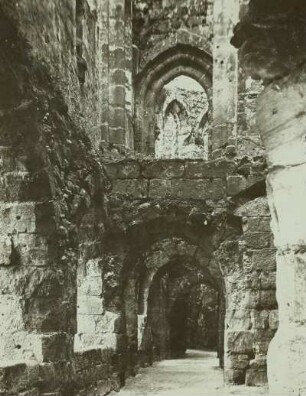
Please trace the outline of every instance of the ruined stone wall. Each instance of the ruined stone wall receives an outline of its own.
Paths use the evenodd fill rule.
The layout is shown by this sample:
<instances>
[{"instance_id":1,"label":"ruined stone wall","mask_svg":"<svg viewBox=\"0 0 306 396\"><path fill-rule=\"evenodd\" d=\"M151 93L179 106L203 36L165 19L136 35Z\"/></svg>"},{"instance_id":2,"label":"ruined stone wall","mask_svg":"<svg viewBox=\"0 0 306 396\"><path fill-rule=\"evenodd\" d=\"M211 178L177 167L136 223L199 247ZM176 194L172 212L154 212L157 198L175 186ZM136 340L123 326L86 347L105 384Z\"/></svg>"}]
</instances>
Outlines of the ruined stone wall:
<instances>
[{"instance_id":1,"label":"ruined stone wall","mask_svg":"<svg viewBox=\"0 0 306 396\"><path fill-rule=\"evenodd\" d=\"M225 378L226 382L243 383L252 386L259 386L267 383L267 364L266 360L268 348L278 326L278 314L275 290L276 284L276 266L275 251L270 224L271 219L266 198L261 197L250 201L239 208L236 213L242 220L243 233L239 239L226 241L215 253L216 258L219 262L224 274L227 299L227 305L225 323Z\"/></svg>"},{"instance_id":2,"label":"ruined stone wall","mask_svg":"<svg viewBox=\"0 0 306 396\"><path fill-rule=\"evenodd\" d=\"M305 79L305 30L306 10L304 1L296 0L291 2L281 1L264 2L259 0L251 0L246 6L240 22L235 28L235 35L232 42L239 49L241 64L246 74L257 80L262 80L265 88L259 98L257 109L257 121L266 152L269 166L267 181L269 203L272 217L272 228L277 249L277 274L276 281L279 310L279 328L270 346L268 354L268 370L269 388L272 393L293 395L304 394L306 389L305 374L305 310L305 225L304 201L305 197Z\"/></svg>"},{"instance_id":3,"label":"ruined stone wall","mask_svg":"<svg viewBox=\"0 0 306 396\"><path fill-rule=\"evenodd\" d=\"M264 169L264 162L263 158L247 159L244 158L236 162L230 159L208 161L198 160L125 160L114 163L105 164L107 173L112 180L112 193L118 193L125 194L134 198L177 198L199 200L205 200L216 203L221 207L225 208L227 205L226 198L235 196L252 187L262 180Z\"/></svg>"},{"instance_id":4,"label":"ruined stone wall","mask_svg":"<svg viewBox=\"0 0 306 396\"><path fill-rule=\"evenodd\" d=\"M240 1L234 0L230 3L221 0L212 2L208 1L200 1L190 2L187 7L185 2L172 4L145 2L135 2L133 22L134 30L134 42L138 49L138 57L134 57L136 63L135 76L136 117L135 122L135 150L148 154L154 153L155 116L155 95L159 96L162 86L179 75L186 75L201 83L208 96L209 104L209 125L207 136L209 149L204 158L221 158L226 145L234 146L241 155L246 155L251 149L254 153L260 153L260 142L257 131L253 124L254 101L259 89L254 87L239 71L239 62L237 52L230 44L233 28L239 17ZM145 143L139 144L141 134L145 135ZM185 58L182 54L189 54ZM150 116L151 110L154 114Z\"/></svg>"},{"instance_id":5,"label":"ruined stone wall","mask_svg":"<svg viewBox=\"0 0 306 396\"><path fill-rule=\"evenodd\" d=\"M112 181L111 196L124 197L135 208L127 214L129 221L125 227L140 227L145 218L159 224L159 217L164 211L159 205L164 201L167 206L172 204L177 207L184 202L194 205L195 224L210 225L213 217L220 213L231 213L241 225L240 235L234 232L223 242L221 236L215 238L222 244L214 243L205 254L213 264L211 268L220 268L222 273L222 281L226 303L225 328L225 377L228 382L239 384L262 385L267 382L266 365L267 349L277 327L277 306L275 294L275 252L270 226L270 216L266 198L253 198L266 193L260 186L263 180L264 168L264 160L257 157L252 160L244 158L237 160L196 161L192 160L127 160L106 165L106 170ZM213 212L209 215L203 215L197 205L204 201L211 206ZM152 233L158 232L158 225L152 225ZM198 230L205 241L205 230ZM184 227L178 227L177 233L183 232ZM136 217L135 207L140 207ZM163 228L159 228L160 235L164 232ZM191 213L188 221L193 222ZM188 231L189 239L193 231ZM156 312L157 317L164 314ZM142 232L148 232L145 227ZM230 200L233 206L229 205Z\"/></svg>"},{"instance_id":6,"label":"ruined stone wall","mask_svg":"<svg viewBox=\"0 0 306 396\"><path fill-rule=\"evenodd\" d=\"M224 14L220 3L214 11L216 20L214 51L228 60L215 56L214 64L215 157L226 156L223 160L209 162L181 160L163 161L127 159L104 166L95 152L102 145L105 157L108 146L132 148L133 96L131 88L132 74L131 18L129 1L11 1L1 0L0 5L1 46L0 57L0 131L2 170L0 188L1 247L0 282L2 292L0 300L1 393L17 395L27 392L32 396L48 394L106 394L120 386L127 375L136 373L139 362L137 335L141 318L137 318L135 295L140 265L147 264L148 252L165 249L162 266L175 256L194 258L205 265L222 284L218 262L210 259L228 232L237 236L241 245L233 256L241 282L237 291L237 305L244 301L241 291L248 276L240 261L243 252L252 257L252 266L258 265L259 248L271 255L270 235L263 225L267 215L256 216L256 231L249 232L244 222L252 223L252 216L234 213L235 208L258 194L264 175L264 159L260 156L235 159L237 64L234 52L226 52L230 31L237 12ZM158 30L153 47L143 51L136 66L142 69L159 54L179 43L171 60L171 68L178 59L188 63L187 71L207 86L211 98L211 56L201 59L199 55L210 53L212 2L195 1L187 10L179 3L169 2L157 12ZM273 272L261 270L270 287L260 282L260 292L249 292L252 306L249 310L253 332L243 324L232 346L239 349L239 337L253 340L247 347L248 357L243 354L243 365L249 364L245 379L245 366L238 368L231 379L238 382L258 383L257 376L264 378L266 338L267 315L272 323L267 334L271 335L274 327ZM196 47L200 52L193 58L186 46ZM221 101L225 80L230 96ZM229 322L234 330L232 311L228 309ZM173 17L177 24L167 38ZM251 275L257 283L259 274L252 268ZM265 295L270 302L266 307L261 300ZM197 64L196 73L190 65L190 59ZM229 217L234 224L223 228ZM164 82L182 70L177 69L174 74L169 74Z\"/></svg>"},{"instance_id":7,"label":"ruined stone wall","mask_svg":"<svg viewBox=\"0 0 306 396\"><path fill-rule=\"evenodd\" d=\"M131 11L127 2L86 0L41 2L28 0L21 2L15 1L9 2L3 1L3 7L11 16L29 44L29 50L37 62L45 65L51 78L55 81L63 96L69 113L78 124L83 126L96 149L103 143L103 148L110 143L123 147L131 145L130 135L132 111L132 95L131 86L132 82Z\"/></svg>"},{"instance_id":8,"label":"ruined stone wall","mask_svg":"<svg viewBox=\"0 0 306 396\"><path fill-rule=\"evenodd\" d=\"M77 331L77 269L102 256L101 241L106 220L104 201L104 182L106 178L102 165L92 153L90 141L85 130L71 118L61 85L49 73L50 69L33 54L30 42L26 40L7 7L14 5L1 3L5 7L0 10L1 38L0 79L1 83L0 104L1 126L0 130L1 150L1 239L0 283L2 292L0 300L1 321L0 392L6 395L28 394L33 396L54 393L63 394L86 394L97 391L103 394L119 386L118 365L111 350L94 349L95 344L91 345L91 351L74 353L73 339ZM89 389L94 385L96 389Z\"/></svg>"},{"instance_id":9,"label":"ruined stone wall","mask_svg":"<svg viewBox=\"0 0 306 396\"><path fill-rule=\"evenodd\" d=\"M133 19L134 43L137 47L139 51L139 61L138 66L141 70L147 62L151 60L166 49L168 49L178 43L194 45L199 48L206 51L211 47L213 3L209 0L172 1L165 2L159 1L149 1L136 0L133 2L134 14Z\"/></svg>"}]
</instances>

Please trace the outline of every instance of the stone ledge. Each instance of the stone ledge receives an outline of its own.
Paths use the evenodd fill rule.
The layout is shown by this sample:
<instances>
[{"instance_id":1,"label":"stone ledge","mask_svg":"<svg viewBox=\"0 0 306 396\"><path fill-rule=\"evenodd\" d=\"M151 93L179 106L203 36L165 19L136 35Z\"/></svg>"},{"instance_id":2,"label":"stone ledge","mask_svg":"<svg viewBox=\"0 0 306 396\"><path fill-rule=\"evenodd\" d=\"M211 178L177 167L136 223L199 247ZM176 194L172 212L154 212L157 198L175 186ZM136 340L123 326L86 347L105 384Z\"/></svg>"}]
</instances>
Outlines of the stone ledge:
<instances>
[{"instance_id":1,"label":"stone ledge","mask_svg":"<svg viewBox=\"0 0 306 396\"><path fill-rule=\"evenodd\" d=\"M108 176L113 179L135 179L139 177L140 177L140 166L138 162L134 160L125 160L115 163L104 164L105 169Z\"/></svg>"},{"instance_id":2,"label":"stone ledge","mask_svg":"<svg viewBox=\"0 0 306 396\"><path fill-rule=\"evenodd\" d=\"M230 174L234 172L236 165L233 161L224 160L220 160L210 161L209 162L201 160L202 161L191 160L193 161L186 161L185 168L185 172L184 176L188 179L192 179L215 178L225 178Z\"/></svg>"},{"instance_id":3,"label":"stone ledge","mask_svg":"<svg viewBox=\"0 0 306 396\"><path fill-rule=\"evenodd\" d=\"M185 169L185 160L174 159L172 160L158 160L147 162L141 162L142 172L142 176L146 178L153 179L168 179L179 178L183 177Z\"/></svg>"},{"instance_id":4,"label":"stone ledge","mask_svg":"<svg viewBox=\"0 0 306 396\"><path fill-rule=\"evenodd\" d=\"M156 179L151 179L149 185L149 198L164 198L168 197L177 198L187 199L206 200L208 199L215 200L221 199L225 197L225 187L224 183L222 179L205 180L183 179L164 180Z\"/></svg>"}]
</instances>

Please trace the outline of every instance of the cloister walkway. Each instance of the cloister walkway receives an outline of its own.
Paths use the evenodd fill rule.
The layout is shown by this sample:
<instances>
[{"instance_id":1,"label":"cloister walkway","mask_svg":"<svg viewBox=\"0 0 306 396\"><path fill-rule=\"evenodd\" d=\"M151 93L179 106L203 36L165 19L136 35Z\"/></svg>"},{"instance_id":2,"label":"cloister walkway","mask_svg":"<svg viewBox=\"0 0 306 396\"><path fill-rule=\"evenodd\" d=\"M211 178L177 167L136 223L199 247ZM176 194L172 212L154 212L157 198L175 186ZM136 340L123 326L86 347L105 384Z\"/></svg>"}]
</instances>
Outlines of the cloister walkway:
<instances>
[{"instance_id":1,"label":"cloister walkway","mask_svg":"<svg viewBox=\"0 0 306 396\"><path fill-rule=\"evenodd\" d=\"M223 383L223 372L218 366L218 360L215 352L206 352L202 351L188 350L185 358L181 359L166 360L156 363L151 367L143 369L134 378L128 379L126 385L119 393L113 392L110 396L183 396L226 395L238 394L241 395L262 395L267 394L267 389L239 386L225 387Z\"/></svg>"}]
</instances>

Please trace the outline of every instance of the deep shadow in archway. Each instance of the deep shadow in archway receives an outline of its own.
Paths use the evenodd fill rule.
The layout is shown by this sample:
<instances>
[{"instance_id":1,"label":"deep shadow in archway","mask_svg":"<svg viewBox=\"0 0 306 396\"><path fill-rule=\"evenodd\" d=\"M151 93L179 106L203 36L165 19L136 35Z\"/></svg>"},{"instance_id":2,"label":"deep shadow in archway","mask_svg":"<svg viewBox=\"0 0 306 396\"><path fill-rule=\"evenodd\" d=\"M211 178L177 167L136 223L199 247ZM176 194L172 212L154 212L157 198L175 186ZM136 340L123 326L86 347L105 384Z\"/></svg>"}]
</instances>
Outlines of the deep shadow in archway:
<instances>
[{"instance_id":1,"label":"deep shadow in archway","mask_svg":"<svg viewBox=\"0 0 306 396\"><path fill-rule=\"evenodd\" d=\"M147 317L140 347L149 363L155 360L179 358L184 357L187 349L198 349L215 351L219 357L223 356L223 344L219 345L219 340L223 340L223 323L219 308L219 295L217 283L206 270L197 269L193 263L184 263L177 261L173 261L158 271L154 277L149 291ZM221 368L224 361L220 358ZM219 331L222 331L222 336L219 338Z\"/></svg>"}]
</instances>

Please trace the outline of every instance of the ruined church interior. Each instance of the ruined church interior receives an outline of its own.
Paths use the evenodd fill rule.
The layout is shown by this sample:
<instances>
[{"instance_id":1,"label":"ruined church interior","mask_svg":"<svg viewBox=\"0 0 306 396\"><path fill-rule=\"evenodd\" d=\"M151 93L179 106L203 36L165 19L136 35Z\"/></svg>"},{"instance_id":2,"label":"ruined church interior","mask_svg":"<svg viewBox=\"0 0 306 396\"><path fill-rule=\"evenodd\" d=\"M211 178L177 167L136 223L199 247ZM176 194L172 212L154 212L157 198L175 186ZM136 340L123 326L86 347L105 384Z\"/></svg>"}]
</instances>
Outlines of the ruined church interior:
<instances>
[{"instance_id":1,"label":"ruined church interior","mask_svg":"<svg viewBox=\"0 0 306 396\"><path fill-rule=\"evenodd\" d=\"M0 396L86 396L253 395L306 396L306 0L0 0Z\"/></svg>"}]
</instances>

